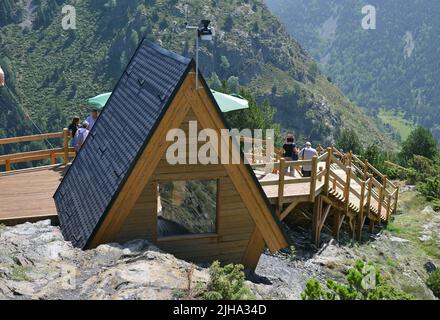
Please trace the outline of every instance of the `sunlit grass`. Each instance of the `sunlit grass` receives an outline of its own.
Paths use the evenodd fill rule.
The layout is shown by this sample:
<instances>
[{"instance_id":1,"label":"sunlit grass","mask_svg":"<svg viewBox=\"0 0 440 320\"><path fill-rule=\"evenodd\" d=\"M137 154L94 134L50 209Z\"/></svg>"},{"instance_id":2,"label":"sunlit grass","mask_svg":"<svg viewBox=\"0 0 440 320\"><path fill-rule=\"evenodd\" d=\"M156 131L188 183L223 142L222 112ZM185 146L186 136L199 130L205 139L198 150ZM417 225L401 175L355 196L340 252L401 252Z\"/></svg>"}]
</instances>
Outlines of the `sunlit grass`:
<instances>
[{"instance_id":1,"label":"sunlit grass","mask_svg":"<svg viewBox=\"0 0 440 320\"><path fill-rule=\"evenodd\" d=\"M404 118L402 113L394 113L393 111L385 110L382 109L379 114L379 118L386 124L389 124L394 129L398 132L402 140L402 141L406 140L409 135L413 129L414 125L412 122Z\"/></svg>"}]
</instances>

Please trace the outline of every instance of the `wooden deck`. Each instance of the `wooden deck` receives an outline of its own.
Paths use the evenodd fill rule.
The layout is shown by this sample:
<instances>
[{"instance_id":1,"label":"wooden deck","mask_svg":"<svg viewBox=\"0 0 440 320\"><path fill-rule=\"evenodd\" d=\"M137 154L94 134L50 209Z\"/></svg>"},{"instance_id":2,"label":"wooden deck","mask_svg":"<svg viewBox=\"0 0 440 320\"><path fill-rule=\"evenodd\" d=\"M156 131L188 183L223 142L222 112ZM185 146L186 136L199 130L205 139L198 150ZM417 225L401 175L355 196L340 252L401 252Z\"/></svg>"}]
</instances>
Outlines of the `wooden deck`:
<instances>
[{"instance_id":1,"label":"wooden deck","mask_svg":"<svg viewBox=\"0 0 440 320\"><path fill-rule=\"evenodd\" d=\"M303 200L307 200L310 194L310 182L301 182L299 183L288 183L284 185L284 189L283 196L285 202L290 202ZM274 204L276 203L279 195L279 188L278 184L274 185L262 185L263 189L270 202ZM278 182L279 178L278 174L271 173L264 175L260 172L256 171L256 175L260 182ZM319 180L315 187L316 195L320 193L324 185L323 181L319 182ZM294 177L288 176L285 177L286 181L292 181L299 180L302 178L298 175Z\"/></svg>"},{"instance_id":2,"label":"wooden deck","mask_svg":"<svg viewBox=\"0 0 440 320\"><path fill-rule=\"evenodd\" d=\"M50 166L0 173L0 224L11 225L26 222L32 222L46 219L57 220L57 211L52 197L60 183L67 167L64 165L53 165Z\"/></svg>"}]
</instances>

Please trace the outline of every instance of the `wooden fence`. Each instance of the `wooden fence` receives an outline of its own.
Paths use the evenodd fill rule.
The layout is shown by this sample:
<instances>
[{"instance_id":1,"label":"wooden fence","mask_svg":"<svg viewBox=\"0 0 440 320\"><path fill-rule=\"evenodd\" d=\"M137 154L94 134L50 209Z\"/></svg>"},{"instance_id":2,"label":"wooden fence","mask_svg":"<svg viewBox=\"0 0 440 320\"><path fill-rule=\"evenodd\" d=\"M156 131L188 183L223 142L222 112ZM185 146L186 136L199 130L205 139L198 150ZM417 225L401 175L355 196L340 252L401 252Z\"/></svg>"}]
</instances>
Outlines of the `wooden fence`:
<instances>
[{"instance_id":1,"label":"wooden fence","mask_svg":"<svg viewBox=\"0 0 440 320\"><path fill-rule=\"evenodd\" d=\"M55 148L43 150L32 151L12 154L0 155L0 166L4 166L5 171L12 171L12 164L24 163L41 160L49 159L51 164L56 164L59 158L62 158L62 163L67 164L71 158L75 157L74 147L69 147L69 132L66 127L62 132L43 134L10 138L0 139L0 145L20 143L53 139L62 139L63 143L63 148Z\"/></svg>"}]
</instances>

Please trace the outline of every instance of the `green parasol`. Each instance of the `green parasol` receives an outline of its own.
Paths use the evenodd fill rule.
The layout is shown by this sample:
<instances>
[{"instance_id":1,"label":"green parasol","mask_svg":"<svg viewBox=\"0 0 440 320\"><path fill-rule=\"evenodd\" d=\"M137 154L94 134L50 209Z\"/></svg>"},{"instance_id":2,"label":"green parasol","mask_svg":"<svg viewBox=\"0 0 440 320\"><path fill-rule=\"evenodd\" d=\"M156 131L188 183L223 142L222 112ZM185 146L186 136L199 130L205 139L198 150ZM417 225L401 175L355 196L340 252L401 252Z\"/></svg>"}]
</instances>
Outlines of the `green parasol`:
<instances>
[{"instance_id":1,"label":"green parasol","mask_svg":"<svg viewBox=\"0 0 440 320\"><path fill-rule=\"evenodd\" d=\"M99 95L92 98L87 99L87 101L88 105L99 110L103 109L108 100L112 93L110 92L106 93L104 93Z\"/></svg>"},{"instance_id":2,"label":"green parasol","mask_svg":"<svg viewBox=\"0 0 440 320\"><path fill-rule=\"evenodd\" d=\"M250 108L247 100L242 97L238 95L230 95L215 91L211 90L214 97L222 112L226 113L227 112ZM112 93L108 92L109 93L104 93L92 98L87 99L88 105L99 110L103 109Z\"/></svg>"}]
</instances>

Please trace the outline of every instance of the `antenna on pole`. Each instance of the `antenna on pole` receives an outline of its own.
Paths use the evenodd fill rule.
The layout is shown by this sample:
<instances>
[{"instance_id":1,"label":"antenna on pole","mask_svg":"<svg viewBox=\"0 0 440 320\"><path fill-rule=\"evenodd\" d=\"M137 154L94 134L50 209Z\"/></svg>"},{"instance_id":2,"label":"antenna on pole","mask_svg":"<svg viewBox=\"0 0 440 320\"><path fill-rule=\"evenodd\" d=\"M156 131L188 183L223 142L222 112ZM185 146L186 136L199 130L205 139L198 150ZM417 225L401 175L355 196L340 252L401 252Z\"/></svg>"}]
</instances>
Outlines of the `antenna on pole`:
<instances>
[{"instance_id":1,"label":"antenna on pole","mask_svg":"<svg viewBox=\"0 0 440 320\"><path fill-rule=\"evenodd\" d=\"M187 2L184 6L185 16L185 23L184 23L186 27L189 23L188 20L188 6Z\"/></svg>"},{"instance_id":2,"label":"antenna on pole","mask_svg":"<svg viewBox=\"0 0 440 320\"><path fill-rule=\"evenodd\" d=\"M188 18L188 4L185 4L185 28L191 30L195 30L196 32L196 90L200 89L199 88L199 40L204 41L212 41L213 37L213 29L209 26L211 21L209 20L201 20L201 22L199 26L193 26L189 25Z\"/></svg>"}]
</instances>

